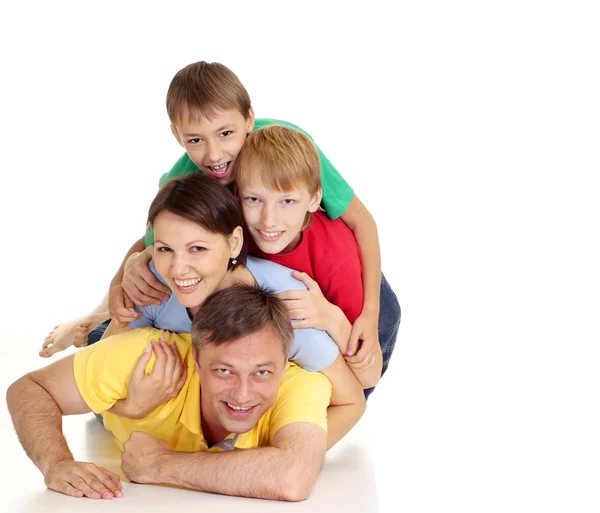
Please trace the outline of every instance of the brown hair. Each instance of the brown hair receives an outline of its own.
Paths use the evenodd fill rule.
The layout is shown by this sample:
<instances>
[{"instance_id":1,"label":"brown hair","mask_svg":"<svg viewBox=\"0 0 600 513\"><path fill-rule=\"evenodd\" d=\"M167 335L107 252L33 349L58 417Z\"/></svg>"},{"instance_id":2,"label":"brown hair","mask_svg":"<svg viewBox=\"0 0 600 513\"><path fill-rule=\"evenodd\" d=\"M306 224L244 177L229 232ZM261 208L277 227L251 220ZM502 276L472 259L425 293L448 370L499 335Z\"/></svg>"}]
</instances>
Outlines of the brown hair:
<instances>
[{"instance_id":1,"label":"brown hair","mask_svg":"<svg viewBox=\"0 0 600 513\"><path fill-rule=\"evenodd\" d=\"M182 68L174 77L169 87L166 100L167 111L171 122L176 123L187 109L190 119L205 118L211 119L217 110L237 109L247 120L250 113L251 105L249 94L237 76L228 68L220 63L200 61Z\"/></svg>"},{"instance_id":2,"label":"brown hair","mask_svg":"<svg viewBox=\"0 0 600 513\"><path fill-rule=\"evenodd\" d=\"M157 216L163 211L167 211L191 221L214 233L229 237L237 226L245 227L239 202L227 188L208 176L201 173L192 172L182 177L170 179L162 186L151 204L148 214L148 224L152 226ZM240 253L236 256L237 264L229 264L228 269L234 269L239 265L245 263L248 250L246 240L244 240Z\"/></svg>"},{"instance_id":3,"label":"brown hair","mask_svg":"<svg viewBox=\"0 0 600 513\"><path fill-rule=\"evenodd\" d=\"M286 358L294 338L294 334L289 315L282 301L274 293L263 287L252 285L236 285L231 287L215 292L206 299L194 317L192 324L191 334L194 347L199 350L205 344L223 345L239 339L244 336L256 333L269 327L281 340L283 350Z\"/></svg>"},{"instance_id":4,"label":"brown hair","mask_svg":"<svg viewBox=\"0 0 600 513\"><path fill-rule=\"evenodd\" d=\"M302 189L307 189L312 198L321 188L321 169L318 149L312 140L302 132L282 125L269 125L256 130L248 135L234 163L234 174L237 187L241 188L255 180L270 189L286 192ZM307 212L303 224L303 230L310 226L312 219L312 213Z\"/></svg>"},{"instance_id":5,"label":"brown hair","mask_svg":"<svg viewBox=\"0 0 600 513\"><path fill-rule=\"evenodd\" d=\"M241 187L257 179L268 188L286 192L306 187L312 197L321 187L321 172L320 161L317 147L308 136L297 130L280 125L269 125L256 130L248 135L234 163L236 184Z\"/></svg>"}]
</instances>

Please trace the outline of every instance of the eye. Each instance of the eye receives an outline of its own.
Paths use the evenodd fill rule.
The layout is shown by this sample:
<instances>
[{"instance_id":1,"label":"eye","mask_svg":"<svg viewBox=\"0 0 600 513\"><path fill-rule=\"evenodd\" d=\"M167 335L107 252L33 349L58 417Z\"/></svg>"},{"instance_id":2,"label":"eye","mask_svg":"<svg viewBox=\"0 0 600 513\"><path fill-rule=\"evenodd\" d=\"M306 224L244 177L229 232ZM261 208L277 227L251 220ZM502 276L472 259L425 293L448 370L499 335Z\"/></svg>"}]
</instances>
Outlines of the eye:
<instances>
[{"instance_id":1,"label":"eye","mask_svg":"<svg viewBox=\"0 0 600 513\"><path fill-rule=\"evenodd\" d=\"M226 130L220 133L221 136L226 137L232 134L234 132L231 130Z\"/></svg>"},{"instance_id":2,"label":"eye","mask_svg":"<svg viewBox=\"0 0 600 513\"><path fill-rule=\"evenodd\" d=\"M286 199L284 199L283 202L286 205L291 205L295 203L295 200L290 198Z\"/></svg>"},{"instance_id":3,"label":"eye","mask_svg":"<svg viewBox=\"0 0 600 513\"><path fill-rule=\"evenodd\" d=\"M258 370L257 375L260 377L266 377L271 374L270 371L262 369L264 370Z\"/></svg>"},{"instance_id":4,"label":"eye","mask_svg":"<svg viewBox=\"0 0 600 513\"><path fill-rule=\"evenodd\" d=\"M171 250L171 248L165 246L161 246L157 248L156 248L158 252L170 252Z\"/></svg>"},{"instance_id":5,"label":"eye","mask_svg":"<svg viewBox=\"0 0 600 513\"><path fill-rule=\"evenodd\" d=\"M250 203L257 203L259 202L258 198L254 197L248 197L244 198Z\"/></svg>"},{"instance_id":6,"label":"eye","mask_svg":"<svg viewBox=\"0 0 600 513\"><path fill-rule=\"evenodd\" d=\"M201 246L192 246L191 248L190 246L190 251L193 252L198 252L196 253L202 252L206 250L207 249Z\"/></svg>"},{"instance_id":7,"label":"eye","mask_svg":"<svg viewBox=\"0 0 600 513\"><path fill-rule=\"evenodd\" d=\"M222 376L226 376L230 374L230 372L228 369L222 368L220 368L216 370L217 374L221 375Z\"/></svg>"},{"instance_id":8,"label":"eye","mask_svg":"<svg viewBox=\"0 0 600 513\"><path fill-rule=\"evenodd\" d=\"M201 140L201 138L191 138L193 139L189 139L188 142L190 144L196 144L200 142Z\"/></svg>"}]
</instances>

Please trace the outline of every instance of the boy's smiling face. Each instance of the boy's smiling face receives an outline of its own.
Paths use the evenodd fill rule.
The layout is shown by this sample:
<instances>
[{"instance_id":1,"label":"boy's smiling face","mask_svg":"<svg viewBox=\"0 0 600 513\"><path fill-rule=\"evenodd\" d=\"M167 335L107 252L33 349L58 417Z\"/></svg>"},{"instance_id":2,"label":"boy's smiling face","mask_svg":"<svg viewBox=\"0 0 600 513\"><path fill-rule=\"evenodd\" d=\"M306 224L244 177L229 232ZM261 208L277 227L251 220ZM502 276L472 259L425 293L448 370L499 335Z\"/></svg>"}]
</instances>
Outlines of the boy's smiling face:
<instances>
[{"instance_id":1,"label":"boy's smiling face","mask_svg":"<svg viewBox=\"0 0 600 513\"><path fill-rule=\"evenodd\" d=\"M191 116L187 109L182 114L179 120L171 125L172 132L180 145L184 147L189 157L202 171L216 179L223 185L230 185L234 180L232 165L240 150L248 134L254 129L254 115L251 108L247 120L238 109L219 110L209 119L205 117Z\"/></svg>"},{"instance_id":2,"label":"boy's smiling face","mask_svg":"<svg viewBox=\"0 0 600 513\"><path fill-rule=\"evenodd\" d=\"M318 209L322 195L320 191L312 197L307 189L300 189L289 192L283 192L267 188L264 184L257 181L253 181L238 190L244 217L251 236L260 250L268 254L287 253L296 248L299 243L307 212L313 213Z\"/></svg>"}]
</instances>

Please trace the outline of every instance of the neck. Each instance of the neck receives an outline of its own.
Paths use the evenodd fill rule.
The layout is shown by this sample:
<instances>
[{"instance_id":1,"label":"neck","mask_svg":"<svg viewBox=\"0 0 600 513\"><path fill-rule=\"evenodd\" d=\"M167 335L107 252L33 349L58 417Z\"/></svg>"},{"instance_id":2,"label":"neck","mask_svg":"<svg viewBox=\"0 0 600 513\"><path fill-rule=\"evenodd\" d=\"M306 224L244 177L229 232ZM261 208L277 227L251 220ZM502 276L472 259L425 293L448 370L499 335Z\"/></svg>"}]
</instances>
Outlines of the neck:
<instances>
[{"instance_id":1,"label":"neck","mask_svg":"<svg viewBox=\"0 0 600 513\"><path fill-rule=\"evenodd\" d=\"M208 446L212 446L224 440L230 433L225 429L214 419L211 411L209 405L205 405L203 399L202 390L200 390L200 395L201 429Z\"/></svg>"},{"instance_id":2,"label":"neck","mask_svg":"<svg viewBox=\"0 0 600 513\"><path fill-rule=\"evenodd\" d=\"M228 271L223 279L216 289L216 291L223 290L237 284L248 285L256 285L256 280L252 274L245 265L240 265L234 270Z\"/></svg>"}]
</instances>

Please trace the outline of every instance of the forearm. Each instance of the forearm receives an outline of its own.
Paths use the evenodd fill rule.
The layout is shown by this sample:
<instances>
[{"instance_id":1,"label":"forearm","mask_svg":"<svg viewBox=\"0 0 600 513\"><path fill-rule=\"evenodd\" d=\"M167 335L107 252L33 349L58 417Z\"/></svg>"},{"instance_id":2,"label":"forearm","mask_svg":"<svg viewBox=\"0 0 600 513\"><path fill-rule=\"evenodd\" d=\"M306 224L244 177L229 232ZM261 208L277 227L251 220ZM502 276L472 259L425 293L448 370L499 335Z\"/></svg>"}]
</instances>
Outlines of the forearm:
<instances>
[{"instance_id":1,"label":"forearm","mask_svg":"<svg viewBox=\"0 0 600 513\"><path fill-rule=\"evenodd\" d=\"M372 364L365 367L363 363L355 365L349 363L349 367L361 385L363 389L371 388L377 385L381 377L382 367L383 362L381 348L378 344L375 351L375 358Z\"/></svg>"},{"instance_id":2,"label":"forearm","mask_svg":"<svg viewBox=\"0 0 600 513\"><path fill-rule=\"evenodd\" d=\"M132 254L141 252L145 250L145 246L144 237L142 237L133 244L125 256L117 272L113 278L110 285L111 289L115 285L120 285L122 281L124 273L125 265L128 259Z\"/></svg>"},{"instance_id":3,"label":"forearm","mask_svg":"<svg viewBox=\"0 0 600 513\"><path fill-rule=\"evenodd\" d=\"M334 363L321 371L331 382L332 388L330 403L327 412L327 445L328 449L344 437L360 419L366 408L366 402L360 381L347 364L343 357L339 354Z\"/></svg>"},{"instance_id":4,"label":"forearm","mask_svg":"<svg viewBox=\"0 0 600 513\"><path fill-rule=\"evenodd\" d=\"M197 452L193 453L170 451L160 457L152 481L158 483L163 483L180 486L206 492L274 500L302 500L303 490L307 485L307 477L299 461L292 461L282 450L272 447L253 449L236 449L235 451L214 453L206 452ZM316 475L308 486L312 489Z\"/></svg>"},{"instance_id":5,"label":"forearm","mask_svg":"<svg viewBox=\"0 0 600 513\"><path fill-rule=\"evenodd\" d=\"M24 449L32 461L45 476L51 465L66 460L74 460L62 432L62 414L56 402L46 390L28 376L24 376L10 386L7 392L7 402L16 432Z\"/></svg>"},{"instance_id":6,"label":"forearm","mask_svg":"<svg viewBox=\"0 0 600 513\"><path fill-rule=\"evenodd\" d=\"M355 227L354 234L361 253L362 269L363 293L363 312L367 312L376 318L379 314L380 291L381 281L381 259L379 242L376 224L372 216L368 213Z\"/></svg>"},{"instance_id":7,"label":"forearm","mask_svg":"<svg viewBox=\"0 0 600 513\"><path fill-rule=\"evenodd\" d=\"M330 308L329 312L325 316L327 323L325 330L337 345L341 353L345 354L352 329L352 326L341 309L329 302Z\"/></svg>"}]
</instances>

